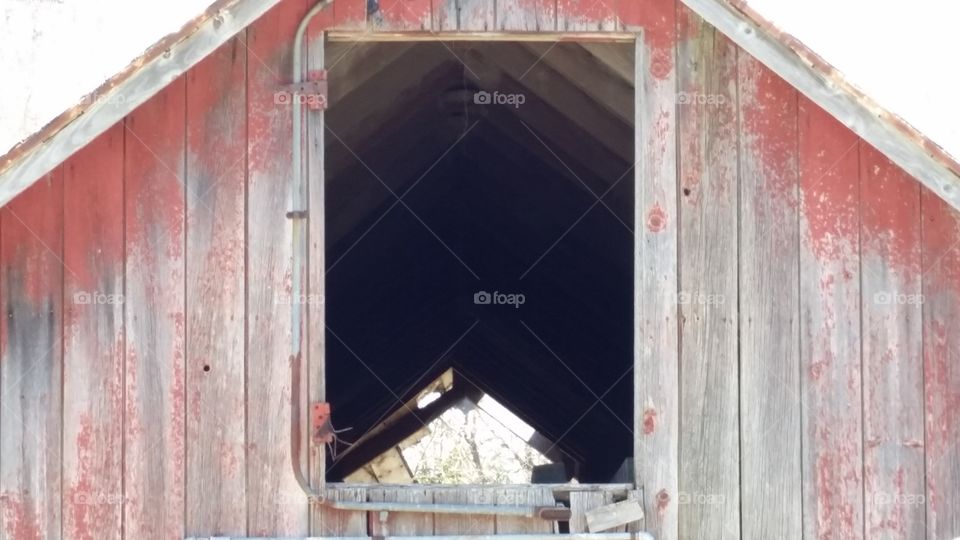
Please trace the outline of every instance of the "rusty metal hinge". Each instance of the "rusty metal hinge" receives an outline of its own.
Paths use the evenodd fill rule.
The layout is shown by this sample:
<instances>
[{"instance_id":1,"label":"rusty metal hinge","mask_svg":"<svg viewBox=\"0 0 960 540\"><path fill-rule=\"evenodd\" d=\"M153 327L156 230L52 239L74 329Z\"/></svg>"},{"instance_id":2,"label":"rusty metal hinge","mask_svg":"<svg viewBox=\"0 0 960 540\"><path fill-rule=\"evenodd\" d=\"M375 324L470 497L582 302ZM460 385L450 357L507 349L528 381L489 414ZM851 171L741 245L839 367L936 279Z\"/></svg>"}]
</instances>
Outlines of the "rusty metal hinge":
<instances>
[{"instance_id":1,"label":"rusty metal hinge","mask_svg":"<svg viewBox=\"0 0 960 540\"><path fill-rule=\"evenodd\" d=\"M329 403L325 402L317 402L312 404L311 409L311 436L314 444L317 445L332 443L336 439L331 420L331 408Z\"/></svg>"},{"instance_id":2,"label":"rusty metal hinge","mask_svg":"<svg viewBox=\"0 0 960 540\"><path fill-rule=\"evenodd\" d=\"M318 111L326 110L328 105L328 86L326 70L311 70L307 76L307 80L296 84L287 85L275 94L275 103L284 105L296 102L304 105L311 110Z\"/></svg>"}]
</instances>

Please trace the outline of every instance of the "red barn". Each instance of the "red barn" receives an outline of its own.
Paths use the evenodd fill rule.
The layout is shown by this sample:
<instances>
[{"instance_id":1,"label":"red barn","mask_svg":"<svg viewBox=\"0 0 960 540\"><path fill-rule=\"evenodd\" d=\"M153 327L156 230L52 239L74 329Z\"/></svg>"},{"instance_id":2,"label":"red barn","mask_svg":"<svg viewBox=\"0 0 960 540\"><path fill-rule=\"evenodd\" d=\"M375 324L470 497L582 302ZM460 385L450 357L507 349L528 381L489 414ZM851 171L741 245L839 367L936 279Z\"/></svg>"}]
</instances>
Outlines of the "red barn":
<instances>
[{"instance_id":1,"label":"red barn","mask_svg":"<svg viewBox=\"0 0 960 540\"><path fill-rule=\"evenodd\" d=\"M0 539L510 536L624 540L642 531L656 538L955 538L960 528L960 165L921 133L858 91L803 44L771 26L745 4L713 0L336 0L218 0L205 13L158 43L79 104L0 157L0 295L6 315L0 328ZM453 405L491 395L536 430L530 442L567 471L561 483L500 486L437 486L342 482ZM417 408L416 396L446 372L449 382L436 404Z\"/></svg>"}]
</instances>

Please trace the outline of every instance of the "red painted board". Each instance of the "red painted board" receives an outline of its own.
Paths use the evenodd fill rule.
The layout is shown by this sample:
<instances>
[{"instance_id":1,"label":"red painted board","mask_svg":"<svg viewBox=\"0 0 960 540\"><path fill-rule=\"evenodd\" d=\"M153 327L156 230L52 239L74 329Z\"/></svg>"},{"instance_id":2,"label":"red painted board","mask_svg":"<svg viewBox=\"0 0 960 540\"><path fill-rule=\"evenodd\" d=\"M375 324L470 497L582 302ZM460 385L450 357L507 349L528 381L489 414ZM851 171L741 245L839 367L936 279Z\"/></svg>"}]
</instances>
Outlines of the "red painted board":
<instances>
[{"instance_id":1,"label":"red painted board","mask_svg":"<svg viewBox=\"0 0 960 540\"><path fill-rule=\"evenodd\" d=\"M116 538L120 535L123 503L122 472L124 393L124 245L123 154L125 131L122 122L111 128L64 163L64 222L63 423L63 533L65 537L84 540Z\"/></svg>"},{"instance_id":2,"label":"red painted board","mask_svg":"<svg viewBox=\"0 0 960 540\"><path fill-rule=\"evenodd\" d=\"M127 309L125 315L126 340L124 460L124 534L148 538L182 538L184 530L185 386L184 226L185 78L179 78L127 117L125 143L126 289Z\"/></svg>"},{"instance_id":3,"label":"red painted board","mask_svg":"<svg viewBox=\"0 0 960 540\"><path fill-rule=\"evenodd\" d=\"M246 493L245 366L245 178L247 129L245 81L247 50L243 31L188 72L185 84L187 118L185 222L186 226L185 276L186 328L186 501L185 528L188 535L245 535L247 531Z\"/></svg>"},{"instance_id":4,"label":"red painted board","mask_svg":"<svg viewBox=\"0 0 960 540\"><path fill-rule=\"evenodd\" d=\"M803 454L804 536L811 538L863 538L862 427L859 233L859 139L849 130L804 97L799 102L800 224L800 312Z\"/></svg>"},{"instance_id":5,"label":"red painted board","mask_svg":"<svg viewBox=\"0 0 960 540\"><path fill-rule=\"evenodd\" d=\"M375 31L430 31L432 27L432 0L379 0L376 11L369 16L370 26Z\"/></svg>"},{"instance_id":6,"label":"red painted board","mask_svg":"<svg viewBox=\"0 0 960 540\"><path fill-rule=\"evenodd\" d=\"M738 357L738 196L737 47L685 6L678 6L678 23L680 27L678 85L679 176L680 180L679 225L680 293L676 295L680 314L680 393L679 488L683 505L679 517L680 538L740 537L739 415Z\"/></svg>"},{"instance_id":7,"label":"red painted board","mask_svg":"<svg viewBox=\"0 0 960 540\"><path fill-rule=\"evenodd\" d=\"M37 540L60 537L61 527L61 413L63 282L63 191L62 168L57 168L0 210L0 297L3 309L0 325L0 344L2 351L0 362L0 517L0 537L22 540Z\"/></svg>"},{"instance_id":8,"label":"red painted board","mask_svg":"<svg viewBox=\"0 0 960 540\"><path fill-rule=\"evenodd\" d=\"M923 334L926 435L926 522L928 539L952 538L960 534L960 214L932 192L924 188L921 201L923 227L922 232Z\"/></svg>"},{"instance_id":9,"label":"red painted board","mask_svg":"<svg viewBox=\"0 0 960 540\"><path fill-rule=\"evenodd\" d=\"M741 470L751 472L741 475L742 538L802 539L801 416L799 306L799 225L798 218L797 91L751 56L741 51L738 56L738 86L740 97L740 190L739 319Z\"/></svg>"},{"instance_id":10,"label":"red painted board","mask_svg":"<svg viewBox=\"0 0 960 540\"><path fill-rule=\"evenodd\" d=\"M864 494L866 538L923 538L925 531L924 426L922 317L920 184L866 143L860 143L861 204L861 262L863 345Z\"/></svg>"},{"instance_id":11,"label":"red painted board","mask_svg":"<svg viewBox=\"0 0 960 540\"><path fill-rule=\"evenodd\" d=\"M672 64L676 53L676 19L677 3L673 1L645 0L638 2L636 22L648 29L643 40L636 45L639 79L636 83L635 206L637 210L635 219L636 251L635 266L636 326L635 347L638 360L634 368L636 482L643 487L646 530L663 540L678 539L679 495L678 479L679 473L679 315L676 301L678 289L677 134L676 106L677 102L676 74Z\"/></svg>"},{"instance_id":12,"label":"red painted board","mask_svg":"<svg viewBox=\"0 0 960 540\"><path fill-rule=\"evenodd\" d=\"M590 32L617 31L622 29L625 24L619 13L619 0L557 0L556 12L557 16L557 31L563 31ZM673 5L672 2L665 3Z\"/></svg>"},{"instance_id":13,"label":"red painted board","mask_svg":"<svg viewBox=\"0 0 960 540\"><path fill-rule=\"evenodd\" d=\"M278 103L273 99L278 87L289 82L294 32L306 9L306 2L287 0L270 11L248 29L247 42L251 56L260 60L248 64L247 97L248 132L247 283L247 309L249 317L247 331L247 498L249 533L259 536L303 535L308 533L308 508L306 496L294 479L290 453L291 345L291 305L296 299L291 298L291 222L285 217L290 205L290 181L292 174L292 105L288 102ZM305 378L299 395L306 395Z\"/></svg>"}]
</instances>

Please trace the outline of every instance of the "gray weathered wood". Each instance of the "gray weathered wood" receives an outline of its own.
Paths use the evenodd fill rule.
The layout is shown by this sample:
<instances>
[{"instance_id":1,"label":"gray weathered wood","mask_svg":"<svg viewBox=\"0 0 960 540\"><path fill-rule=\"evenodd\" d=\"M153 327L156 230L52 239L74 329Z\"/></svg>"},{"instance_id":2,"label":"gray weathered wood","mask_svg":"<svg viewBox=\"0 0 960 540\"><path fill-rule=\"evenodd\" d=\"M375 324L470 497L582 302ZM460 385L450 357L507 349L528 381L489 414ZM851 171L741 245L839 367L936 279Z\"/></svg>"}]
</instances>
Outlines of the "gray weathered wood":
<instances>
[{"instance_id":1,"label":"gray weathered wood","mask_svg":"<svg viewBox=\"0 0 960 540\"><path fill-rule=\"evenodd\" d=\"M739 318L741 438L741 469L750 473L741 475L742 537L755 539L771 538L798 539L802 537L801 516L800 416L799 349L798 171L796 91L752 57L741 52L738 56L738 84L740 99L740 197Z\"/></svg>"},{"instance_id":2,"label":"gray weathered wood","mask_svg":"<svg viewBox=\"0 0 960 540\"><path fill-rule=\"evenodd\" d=\"M618 527L622 527L643 520L644 516L642 506L640 501L636 499L629 499L615 503L602 506L586 512L585 516L589 532L600 532L609 530Z\"/></svg>"},{"instance_id":3,"label":"gray weathered wood","mask_svg":"<svg viewBox=\"0 0 960 540\"><path fill-rule=\"evenodd\" d=\"M551 31L556 29L556 0L496 0L496 29L503 31Z\"/></svg>"},{"instance_id":4,"label":"gray weathered wood","mask_svg":"<svg viewBox=\"0 0 960 540\"><path fill-rule=\"evenodd\" d=\"M430 535L434 534L434 514L428 513L412 513L390 512L384 525L381 521L377 512L369 512L370 528L373 535L394 536L407 536ZM434 502L432 490L420 489L415 486L388 486L380 489L374 488L368 490L368 500L372 502L382 501L429 504Z\"/></svg>"},{"instance_id":5,"label":"gray weathered wood","mask_svg":"<svg viewBox=\"0 0 960 540\"><path fill-rule=\"evenodd\" d=\"M232 0L223 4L220 9L201 22L192 33L171 45L165 51L155 51L150 60L118 83L109 82L93 94L96 98L91 105L79 113L57 132L30 149L25 149L22 157L13 162L0 173L0 206L5 203L136 108L274 6L280 0Z\"/></svg>"},{"instance_id":6,"label":"gray weathered wood","mask_svg":"<svg viewBox=\"0 0 960 540\"><path fill-rule=\"evenodd\" d=\"M679 228L680 292L676 298L681 319L680 398L680 538L740 537L738 333L737 305L738 219L737 49L729 40L681 5L679 15L680 39L678 43L678 106L680 202Z\"/></svg>"},{"instance_id":7,"label":"gray weathered wood","mask_svg":"<svg viewBox=\"0 0 960 540\"><path fill-rule=\"evenodd\" d=\"M678 291L677 226L676 82L672 61L675 56L674 31L675 7L672 2L656 3L644 3L651 19L658 18L665 22L648 30L659 34L653 39L638 38L636 44L635 209L635 302L634 429L637 485L644 488L644 506L648 530L661 540L674 540L678 535L679 375L678 311L675 297ZM671 58L671 65L662 64L662 58Z\"/></svg>"},{"instance_id":8,"label":"gray weathered wood","mask_svg":"<svg viewBox=\"0 0 960 540\"><path fill-rule=\"evenodd\" d=\"M554 506L555 502L552 491L549 487L532 485L524 487L501 487L497 489L495 502L500 505L513 506ZM543 519L501 515L496 517L496 534L535 533L550 533L555 532L556 522L548 521Z\"/></svg>"},{"instance_id":9,"label":"gray weathered wood","mask_svg":"<svg viewBox=\"0 0 960 540\"><path fill-rule=\"evenodd\" d=\"M951 165L932 155L924 147L922 135L907 127L894 116L864 96L859 96L850 84L838 79L835 72L811 66L811 62L801 57L798 53L782 43L724 0L681 0L711 24L721 30L740 46L794 86L814 102L835 117L946 201L954 208L960 209L960 177Z\"/></svg>"},{"instance_id":10,"label":"gray weathered wood","mask_svg":"<svg viewBox=\"0 0 960 540\"><path fill-rule=\"evenodd\" d=\"M584 533L589 532L586 516L588 512L606 505L613 503L613 495L609 493L599 492L583 492L575 491L570 493L569 499L571 512L571 517L569 521L569 529L570 533Z\"/></svg>"}]
</instances>

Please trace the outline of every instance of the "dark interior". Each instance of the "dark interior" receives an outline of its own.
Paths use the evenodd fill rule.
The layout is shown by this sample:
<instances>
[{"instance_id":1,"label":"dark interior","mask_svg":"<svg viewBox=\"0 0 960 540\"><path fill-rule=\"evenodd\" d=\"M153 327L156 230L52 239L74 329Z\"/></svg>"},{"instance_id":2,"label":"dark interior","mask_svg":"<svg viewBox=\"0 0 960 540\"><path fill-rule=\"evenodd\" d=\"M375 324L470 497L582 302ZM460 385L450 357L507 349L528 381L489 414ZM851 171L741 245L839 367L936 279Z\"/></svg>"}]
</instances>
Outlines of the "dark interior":
<instances>
[{"instance_id":1,"label":"dark interior","mask_svg":"<svg viewBox=\"0 0 960 540\"><path fill-rule=\"evenodd\" d=\"M530 43L330 43L326 55L330 84L330 106L326 114L327 386L336 428L353 428L341 438L356 442L447 368L455 368L455 386L469 387L491 395L527 422L562 453L570 471L580 482L608 482L633 451L633 222L634 163L632 47L624 44ZM328 479L335 482L356 468L367 438L331 462ZM523 294L523 305L476 304L476 293ZM476 103L479 91L490 92L492 103ZM423 427L418 421L390 437Z\"/></svg>"}]
</instances>

